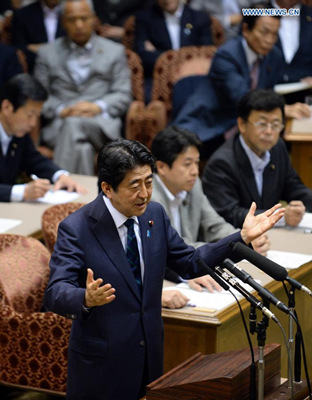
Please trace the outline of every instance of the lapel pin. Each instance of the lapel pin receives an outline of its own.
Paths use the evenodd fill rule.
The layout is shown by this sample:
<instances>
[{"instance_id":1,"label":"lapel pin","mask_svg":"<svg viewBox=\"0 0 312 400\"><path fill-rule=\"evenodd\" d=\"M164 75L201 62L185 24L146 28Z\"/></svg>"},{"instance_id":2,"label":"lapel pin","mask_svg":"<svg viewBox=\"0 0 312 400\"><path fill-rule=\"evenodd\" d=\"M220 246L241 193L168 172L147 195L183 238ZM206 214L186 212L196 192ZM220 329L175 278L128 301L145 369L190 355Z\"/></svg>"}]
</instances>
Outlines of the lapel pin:
<instances>
[{"instance_id":1,"label":"lapel pin","mask_svg":"<svg viewBox=\"0 0 312 400\"><path fill-rule=\"evenodd\" d=\"M149 220L148 223L148 224L151 228L154 224L154 221L153 220Z\"/></svg>"},{"instance_id":2,"label":"lapel pin","mask_svg":"<svg viewBox=\"0 0 312 400\"><path fill-rule=\"evenodd\" d=\"M271 170L275 170L275 164L271 164Z\"/></svg>"}]
</instances>

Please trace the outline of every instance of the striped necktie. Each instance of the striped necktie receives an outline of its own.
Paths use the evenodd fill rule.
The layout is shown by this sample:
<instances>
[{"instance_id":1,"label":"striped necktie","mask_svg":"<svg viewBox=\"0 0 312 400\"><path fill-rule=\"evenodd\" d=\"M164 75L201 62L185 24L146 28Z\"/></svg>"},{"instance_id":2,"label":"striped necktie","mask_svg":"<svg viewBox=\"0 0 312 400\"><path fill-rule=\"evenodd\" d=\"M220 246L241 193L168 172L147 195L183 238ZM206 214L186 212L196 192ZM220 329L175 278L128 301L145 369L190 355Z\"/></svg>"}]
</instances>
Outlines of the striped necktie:
<instances>
[{"instance_id":1,"label":"striped necktie","mask_svg":"<svg viewBox=\"0 0 312 400\"><path fill-rule=\"evenodd\" d=\"M250 88L251 90L255 90L256 89L258 85L259 70L260 62L258 57L253 63L250 70Z\"/></svg>"},{"instance_id":2,"label":"striped necktie","mask_svg":"<svg viewBox=\"0 0 312 400\"><path fill-rule=\"evenodd\" d=\"M128 231L127 232L127 243L126 254L133 273L140 290L141 290L142 286L141 272L140 263L140 258L139 253L138 246L134 230L134 219L130 218L126 220L124 224L126 225Z\"/></svg>"}]
</instances>

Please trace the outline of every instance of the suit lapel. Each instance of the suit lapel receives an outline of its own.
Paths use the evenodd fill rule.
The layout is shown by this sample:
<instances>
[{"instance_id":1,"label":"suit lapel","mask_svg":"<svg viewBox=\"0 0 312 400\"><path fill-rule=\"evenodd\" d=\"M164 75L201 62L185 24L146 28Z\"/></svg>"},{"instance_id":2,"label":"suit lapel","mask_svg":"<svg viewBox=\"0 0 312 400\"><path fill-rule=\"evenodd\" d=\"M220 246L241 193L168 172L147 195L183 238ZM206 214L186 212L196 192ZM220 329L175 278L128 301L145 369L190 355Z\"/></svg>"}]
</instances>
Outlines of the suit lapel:
<instances>
[{"instance_id":1,"label":"suit lapel","mask_svg":"<svg viewBox=\"0 0 312 400\"><path fill-rule=\"evenodd\" d=\"M146 294L145 287L149 287L149 285L152 285L152 275L153 271L150 262L152 259L152 254L153 234L154 236L153 227L153 222L152 217L148 209L143 215L138 218L140 226L140 230L142 245L143 256L144 262L144 270L143 291L143 295Z\"/></svg>"},{"instance_id":2,"label":"suit lapel","mask_svg":"<svg viewBox=\"0 0 312 400\"><path fill-rule=\"evenodd\" d=\"M155 37L162 38L163 38L164 42L163 45L164 49L172 49L172 45L168 30L165 22L165 18L161 10L157 7L157 11L155 14L155 22L153 25L155 28L156 33Z\"/></svg>"},{"instance_id":3,"label":"suit lapel","mask_svg":"<svg viewBox=\"0 0 312 400\"><path fill-rule=\"evenodd\" d=\"M113 220L104 202L101 194L100 193L93 203L93 206L90 212L90 216L95 222L93 228L94 234L113 264L118 270L127 283L130 288L136 297L137 296L139 300L141 297L139 290L132 271L129 264L117 230Z\"/></svg>"},{"instance_id":4,"label":"suit lapel","mask_svg":"<svg viewBox=\"0 0 312 400\"><path fill-rule=\"evenodd\" d=\"M245 52L242 44L242 40L241 37L238 37L237 40L237 51L235 52L237 55L237 61L242 71L243 76L248 77L249 83L250 81L250 74L249 67L247 61ZM250 82L249 85L250 87Z\"/></svg>"}]
</instances>

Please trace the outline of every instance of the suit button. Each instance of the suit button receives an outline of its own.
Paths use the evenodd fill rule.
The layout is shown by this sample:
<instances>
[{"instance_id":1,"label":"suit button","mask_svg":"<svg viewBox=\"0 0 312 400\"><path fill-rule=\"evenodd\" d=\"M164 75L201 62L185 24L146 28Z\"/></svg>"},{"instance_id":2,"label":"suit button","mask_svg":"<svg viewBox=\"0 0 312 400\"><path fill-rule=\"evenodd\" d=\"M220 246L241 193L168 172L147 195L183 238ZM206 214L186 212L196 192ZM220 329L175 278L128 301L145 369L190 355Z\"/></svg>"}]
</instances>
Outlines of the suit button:
<instances>
[{"instance_id":1,"label":"suit button","mask_svg":"<svg viewBox=\"0 0 312 400\"><path fill-rule=\"evenodd\" d=\"M141 341L139 342L141 343L139 343L141 347L144 347L145 345L145 341L143 340Z\"/></svg>"}]
</instances>

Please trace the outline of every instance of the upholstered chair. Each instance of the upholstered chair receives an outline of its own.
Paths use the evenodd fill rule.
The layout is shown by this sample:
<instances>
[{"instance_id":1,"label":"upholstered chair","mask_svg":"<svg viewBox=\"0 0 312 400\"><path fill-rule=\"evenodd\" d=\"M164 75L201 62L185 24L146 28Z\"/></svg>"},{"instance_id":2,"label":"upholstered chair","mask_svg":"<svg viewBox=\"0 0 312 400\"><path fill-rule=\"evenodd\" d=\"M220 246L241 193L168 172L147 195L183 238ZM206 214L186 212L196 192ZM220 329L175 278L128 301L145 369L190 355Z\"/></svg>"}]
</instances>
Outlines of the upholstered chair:
<instances>
[{"instance_id":1,"label":"upholstered chair","mask_svg":"<svg viewBox=\"0 0 312 400\"><path fill-rule=\"evenodd\" d=\"M42 217L42 225L41 223L43 238L46 246L48 250L52 253L55 242L56 242L58 226L61 221L70 214L80 208L84 205L84 203L72 202L67 203L55 205L50 207L43 212Z\"/></svg>"},{"instance_id":2,"label":"upholstered chair","mask_svg":"<svg viewBox=\"0 0 312 400\"><path fill-rule=\"evenodd\" d=\"M10 234L0 234L0 383L12 386L61 395L65 395L66 389L67 365L67 352L71 321L51 312L45 312L42 310L44 294L49 278L49 266L50 254L46 247L38 240L34 238Z\"/></svg>"},{"instance_id":3,"label":"upholstered chair","mask_svg":"<svg viewBox=\"0 0 312 400\"><path fill-rule=\"evenodd\" d=\"M127 123L126 138L133 140L139 140L148 147L150 147L153 137L169 123L172 113L172 94L174 85L180 80L192 76L201 76L206 75L209 71L212 59L217 48L213 46L187 46L177 50L169 50L161 54L158 58L155 65L153 77L152 100L145 108L141 103L133 102L127 116Z\"/></svg>"}]
</instances>

